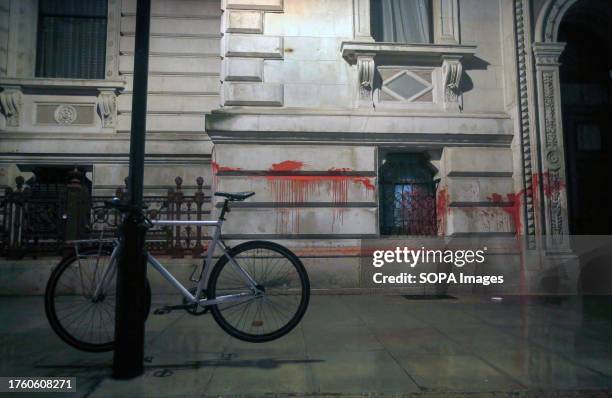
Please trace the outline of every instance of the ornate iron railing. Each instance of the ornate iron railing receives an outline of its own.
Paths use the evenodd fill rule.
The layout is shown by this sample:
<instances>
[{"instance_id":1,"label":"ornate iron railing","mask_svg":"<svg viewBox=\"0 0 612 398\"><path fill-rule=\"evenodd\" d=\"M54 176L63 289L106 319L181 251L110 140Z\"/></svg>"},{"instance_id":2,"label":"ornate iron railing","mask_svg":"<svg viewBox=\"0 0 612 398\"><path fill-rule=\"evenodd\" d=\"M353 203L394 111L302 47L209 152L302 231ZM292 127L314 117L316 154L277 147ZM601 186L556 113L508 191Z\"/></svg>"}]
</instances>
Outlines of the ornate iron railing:
<instances>
[{"instance_id":1,"label":"ornate iron railing","mask_svg":"<svg viewBox=\"0 0 612 398\"><path fill-rule=\"evenodd\" d=\"M430 183L399 182L395 183L384 183L380 185L381 199L381 235L400 235L433 236L437 234L436 208L436 186L435 182Z\"/></svg>"},{"instance_id":2,"label":"ornate iron railing","mask_svg":"<svg viewBox=\"0 0 612 398\"><path fill-rule=\"evenodd\" d=\"M0 255L12 258L22 258L26 256L54 255L60 253L69 246L66 242L73 239L85 239L115 236L121 221L121 214L103 207L104 202L113 196L90 196L87 189L78 178L73 178L64 191L58 191L52 194L41 194L34 192L25 185L23 177L17 177L15 189L7 188L0 200ZM144 198L147 214L151 219L164 220L205 220L210 217L211 209L210 187L205 185L202 177L196 178L196 186L185 192L182 177L175 177L174 187L169 189L165 195L148 195ZM170 227L153 227L147 234L148 249L158 254L182 257L188 255L197 256L201 254L209 238L206 230L201 227L185 225ZM123 187L116 190L115 196L124 199L127 190Z\"/></svg>"}]
</instances>

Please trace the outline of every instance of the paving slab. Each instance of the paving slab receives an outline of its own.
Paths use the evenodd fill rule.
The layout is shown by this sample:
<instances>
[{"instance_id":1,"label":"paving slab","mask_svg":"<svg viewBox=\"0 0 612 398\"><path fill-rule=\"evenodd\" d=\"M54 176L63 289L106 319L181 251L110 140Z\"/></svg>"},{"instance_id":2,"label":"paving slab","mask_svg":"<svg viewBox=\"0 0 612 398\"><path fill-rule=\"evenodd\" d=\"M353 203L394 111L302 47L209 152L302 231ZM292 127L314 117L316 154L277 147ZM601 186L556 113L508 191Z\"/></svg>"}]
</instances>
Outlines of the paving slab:
<instances>
[{"instance_id":1,"label":"paving slab","mask_svg":"<svg viewBox=\"0 0 612 398\"><path fill-rule=\"evenodd\" d=\"M586 307L580 300L505 299L495 304L487 297L460 297L454 300L416 299L393 295L314 295L305 317L291 333L273 342L256 344L236 340L219 328L210 314L196 317L180 311L161 316L150 315L146 325L145 374L128 382L111 379L112 353L93 354L81 352L68 346L53 333L46 321L42 297L0 297L0 376L54 376L77 377L77 397L113 397L300 396L333 396L504 397L549 397L612 396L612 318L609 300L602 299L600 309L591 299ZM154 295L153 308L174 303L176 298Z\"/></svg>"}]
</instances>

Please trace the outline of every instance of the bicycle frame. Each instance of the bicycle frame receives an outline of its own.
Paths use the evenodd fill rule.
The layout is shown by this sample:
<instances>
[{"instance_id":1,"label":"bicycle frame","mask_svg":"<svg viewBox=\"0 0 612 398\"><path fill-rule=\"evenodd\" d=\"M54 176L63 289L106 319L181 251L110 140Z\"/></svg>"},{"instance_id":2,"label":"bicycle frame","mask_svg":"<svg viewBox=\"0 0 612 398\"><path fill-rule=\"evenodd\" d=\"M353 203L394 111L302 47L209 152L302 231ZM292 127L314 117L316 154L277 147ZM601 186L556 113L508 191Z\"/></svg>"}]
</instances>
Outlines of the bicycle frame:
<instances>
[{"instance_id":1,"label":"bicycle frame","mask_svg":"<svg viewBox=\"0 0 612 398\"><path fill-rule=\"evenodd\" d=\"M198 282L196 290L194 295L180 282L151 254L147 252L147 261L153 268L159 272L164 279L178 290L181 294L189 303L204 306L209 306L229 302L247 301L258 296L262 293L257 284L252 278L235 260L228 251L228 249L220 239L223 220L213 221L193 221L164 220L160 221L152 221L153 225L169 226L192 225L206 227L214 227L212 240L208 248L206 258L203 264L203 268L200 272L201 276ZM223 296L212 299L197 299L203 291L208 290L208 283L213 264L213 256L218 246L238 273L250 287L252 291L251 293L243 293ZM110 265L105 271L103 276L93 295L98 295L108 279L114 275L120 250L121 244L119 241L112 251L109 263ZM73 241L76 243L85 241Z\"/></svg>"}]
</instances>

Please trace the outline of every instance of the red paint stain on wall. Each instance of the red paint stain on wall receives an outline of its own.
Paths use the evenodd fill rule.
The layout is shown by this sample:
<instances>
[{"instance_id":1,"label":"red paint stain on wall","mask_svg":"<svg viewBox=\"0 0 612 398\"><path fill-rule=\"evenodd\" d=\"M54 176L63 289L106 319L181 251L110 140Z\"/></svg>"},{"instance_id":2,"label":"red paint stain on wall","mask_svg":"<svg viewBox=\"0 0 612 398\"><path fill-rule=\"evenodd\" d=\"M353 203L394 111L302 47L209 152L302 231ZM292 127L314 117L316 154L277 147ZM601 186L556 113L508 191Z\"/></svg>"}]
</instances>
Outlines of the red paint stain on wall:
<instances>
[{"instance_id":1,"label":"red paint stain on wall","mask_svg":"<svg viewBox=\"0 0 612 398\"><path fill-rule=\"evenodd\" d=\"M446 235L446 222L448 215L449 210L448 203L448 193L446 188L439 188L437 193L436 206L436 214L438 225L438 234L442 236Z\"/></svg>"},{"instance_id":2,"label":"red paint stain on wall","mask_svg":"<svg viewBox=\"0 0 612 398\"><path fill-rule=\"evenodd\" d=\"M506 205L501 207L510 217L513 223L515 230L515 234L519 237L521 230L521 197L522 193L517 194L513 193L506 194L506 201L503 196L497 193L493 193L488 199L490 201L496 203L505 203Z\"/></svg>"},{"instance_id":3,"label":"red paint stain on wall","mask_svg":"<svg viewBox=\"0 0 612 398\"><path fill-rule=\"evenodd\" d=\"M369 178L355 178L354 177L353 182L363 185L363 186L366 190L373 191L374 191L376 187L375 186L371 181Z\"/></svg>"},{"instance_id":4,"label":"red paint stain on wall","mask_svg":"<svg viewBox=\"0 0 612 398\"><path fill-rule=\"evenodd\" d=\"M287 160L282 162L273 164L271 168L270 167L270 171L297 171L302 169L305 164L303 162L299 161L289 160Z\"/></svg>"},{"instance_id":5,"label":"red paint stain on wall","mask_svg":"<svg viewBox=\"0 0 612 398\"><path fill-rule=\"evenodd\" d=\"M533 175L533 180L532 184L536 187L542 182L542 191L545 197L549 198L554 195L561 192L567 187L561 178L553 178L548 170L542 173L537 173Z\"/></svg>"},{"instance_id":6,"label":"red paint stain on wall","mask_svg":"<svg viewBox=\"0 0 612 398\"><path fill-rule=\"evenodd\" d=\"M234 167L222 166L218 164L219 163L213 161L211 164L212 164L212 170L215 174L220 171L238 171L242 170L242 169L238 167Z\"/></svg>"},{"instance_id":7,"label":"red paint stain on wall","mask_svg":"<svg viewBox=\"0 0 612 398\"><path fill-rule=\"evenodd\" d=\"M344 214L347 210L345 206L349 198L349 182L361 185L368 191L375 191L375 186L369 178L345 175L340 174L353 171L349 168L330 168L327 175L269 175L265 176L276 203L284 203L297 206L278 209L277 226L277 232L287 234L290 230L299 234L300 226L300 204L309 202L311 197L322 189L327 188L331 194L333 215L332 220L332 231L344 221ZM302 170L304 163L300 161L287 160L282 162L273 164L269 171L274 172L283 171L287 172Z\"/></svg>"}]
</instances>

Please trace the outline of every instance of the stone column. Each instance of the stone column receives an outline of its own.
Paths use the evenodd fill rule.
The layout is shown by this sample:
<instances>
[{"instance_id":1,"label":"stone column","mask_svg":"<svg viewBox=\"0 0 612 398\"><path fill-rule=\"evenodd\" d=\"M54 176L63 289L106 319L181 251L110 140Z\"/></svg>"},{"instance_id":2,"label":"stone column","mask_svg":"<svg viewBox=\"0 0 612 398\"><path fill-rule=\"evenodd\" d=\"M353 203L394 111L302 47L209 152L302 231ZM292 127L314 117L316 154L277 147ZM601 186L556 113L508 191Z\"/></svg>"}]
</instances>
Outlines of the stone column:
<instances>
[{"instance_id":1,"label":"stone column","mask_svg":"<svg viewBox=\"0 0 612 398\"><path fill-rule=\"evenodd\" d=\"M374 40L371 35L370 22L370 0L353 0L354 31L354 39L358 41L373 42Z\"/></svg>"},{"instance_id":2,"label":"stone column","mask_svg":"<svg viewBox=\"0 0 612 398\"><path fill-rule=\"evenodd\" d=\"M565 43L546 43L534 43L533 48L536 66L536 78L538 102L538 115L541 167L534 183L539 201L545 207L540 211L543 213L546 251L569 251L569 233L564 150L559 69L558 59L564 48Z\"/></svg>"}]
</instances>

